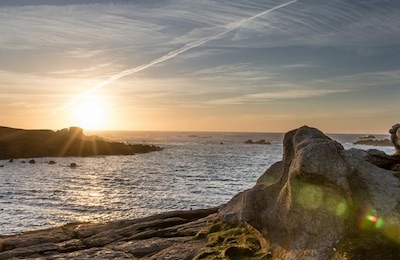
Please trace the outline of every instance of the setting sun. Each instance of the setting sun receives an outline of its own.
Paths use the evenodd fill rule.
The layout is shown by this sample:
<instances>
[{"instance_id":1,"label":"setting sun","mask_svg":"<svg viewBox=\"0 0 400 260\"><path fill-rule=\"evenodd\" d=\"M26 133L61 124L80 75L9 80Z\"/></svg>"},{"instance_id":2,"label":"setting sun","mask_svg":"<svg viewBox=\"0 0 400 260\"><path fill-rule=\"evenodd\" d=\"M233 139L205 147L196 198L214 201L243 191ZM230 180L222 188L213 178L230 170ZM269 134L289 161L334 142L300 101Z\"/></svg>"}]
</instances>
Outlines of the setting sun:
<instances>
[{"instance_id":1,"label":"setting sun","mask_svg":"<svg viewBox=\"0 0 400 260\"><path fill-rule=\"evenodd\" d=\"M83 128L89 130L95 130L104 129L107 124L107 115L106 106L104 102L100 98L96 97L90 97L81 100L73 109L73 116L75 125Z\"/></svg>"}]
</instances>

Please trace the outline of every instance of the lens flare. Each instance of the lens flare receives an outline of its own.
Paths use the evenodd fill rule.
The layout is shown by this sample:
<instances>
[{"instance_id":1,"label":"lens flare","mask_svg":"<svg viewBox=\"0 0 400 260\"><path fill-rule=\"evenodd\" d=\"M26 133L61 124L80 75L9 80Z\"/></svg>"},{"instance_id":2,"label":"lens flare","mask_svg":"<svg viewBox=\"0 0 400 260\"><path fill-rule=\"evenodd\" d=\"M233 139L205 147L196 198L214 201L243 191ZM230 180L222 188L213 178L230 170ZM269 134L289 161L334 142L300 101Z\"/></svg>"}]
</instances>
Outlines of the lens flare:
<instances>
[{"instance_id":1,"label":"lens flare","mask_svg":"<svg viewBox=\"0 0 400 260\"><path fill-rule=\"evenodd\" d=\"M298 203L304 207L305 208L311 209L315 209L319 208L322 204L323 200L323 193L321 188L317 186L313 185L306 185L300 189L297 199Z\"/></svg>"},{"instance_id":2,"label":"lens flare","mask_svg":"<svg viewBox=\"0 0 400 260\"><path fill-rule=\"evenodd\" d=\"M370 206L365 206L360 212L358 222L358 229L366 231L373 231L378 232L382 234L389 239L390 239L400 245L400 226L398 222L398 219L394 218L389 218L385 219L379 215L379 214L375 209Z\"/></svg>"},{"instance_id":3,"label":"lens flare","mask_svg":"<svg viewBox=\"0 0 400 260\"><path fill-rule=\"evenodd\" d=\"M385 236L398 244L400 244L400 225L396 224L385 224L384 226L382 222L382 232Z\"/></svg>"},{"instance_id":4,"label":"lens flare","mask_svg":"<svg viewBox=\"0 0 400 260\"><path fill-rule=\"evenodd\" d=\"M345 217L348 207L346 202L344 198L343 197L331 194L329 197L329 194L327 200L326 198L324 204L327 209L334 214L340 217Z\"/></svg>"},{"instance_id":5,"label":"lens flare","mask_svg":"<svg viewBox=\"0 0 400 260\"><path fill-rule=\"evenodd\" d=\"M346 214L347 210L347 204L345 202L342 202L338 203L338 204L336 208L336 212L335 210L336 215L340 216L344 216Z\"/></svg>"},{"instance_id":6,"label":"lens flare","mask_svg":"<svg viewBox=\"0 0 400 260\"><path fill-rule=\"evenodd\" d=\"M379 217L378 212L377 214L376 210L369 206L366 206L361 212L359 216L359 229L362 230L373 230L382 229L384 225L384 221L383 218Z\"/></svg>"}]
</instances>

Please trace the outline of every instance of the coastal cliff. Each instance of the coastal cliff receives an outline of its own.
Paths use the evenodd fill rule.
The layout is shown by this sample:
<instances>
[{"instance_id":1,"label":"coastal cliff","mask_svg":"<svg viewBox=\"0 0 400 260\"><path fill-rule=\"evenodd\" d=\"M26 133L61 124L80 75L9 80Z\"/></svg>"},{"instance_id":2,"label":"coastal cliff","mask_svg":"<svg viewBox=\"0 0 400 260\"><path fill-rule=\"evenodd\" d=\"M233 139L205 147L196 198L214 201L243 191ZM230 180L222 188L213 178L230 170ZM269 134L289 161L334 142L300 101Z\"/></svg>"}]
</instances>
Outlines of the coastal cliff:
<instances>
[{"instance_id":1,"label":"coastal cliff","mask_svg":"<svg viewBox=\"0 0 400 260\"><path fill-rule=\"evenodd\" d=\"M272 165L260 178L253 188L235 195L228 203L217 208L171 212L135 220L120 220L107 223L74 223L52 229L30 232L18 235L0 237L0 259L196 259L334 259L338 260L353 259L398 259L400 252L400 182L398 176L400 167L400 160L397 155L392 156L355 149L345 150L342 145L328 137L317 129L305 126L286 133L283 142L283 160Z\"/></svg>"},{"instance_id":2,"label":"coastal cliff","mask_svg":"<svg viewBox=\"0 0 400 260\"><path fill-rule=\"evenodd\" d=\"M27 130L4 127L0 127L0 159L30 158L45 157L87 156L108 155L130 155L138 153L144 153L163 150L162 148L150 145L130 145L122 143L109 141L103 138L96 136L87 136L83 134L83 129L76 127L71 127L68 129L63 129L58 131L46 130Z\"/></svg>"}]
</instances>

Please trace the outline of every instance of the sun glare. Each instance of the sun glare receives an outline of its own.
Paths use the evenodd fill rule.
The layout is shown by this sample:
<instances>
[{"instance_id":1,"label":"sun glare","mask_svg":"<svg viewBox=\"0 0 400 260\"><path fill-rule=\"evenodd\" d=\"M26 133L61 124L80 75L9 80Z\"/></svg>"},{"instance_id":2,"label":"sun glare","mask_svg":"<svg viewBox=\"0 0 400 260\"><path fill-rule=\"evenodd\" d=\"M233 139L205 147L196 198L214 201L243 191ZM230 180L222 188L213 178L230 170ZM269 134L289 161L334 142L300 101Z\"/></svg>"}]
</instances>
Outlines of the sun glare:
<instances>
[{"instance_id":1,"label":"sun glare","mask_svg":"<svg viewBox=\"0 0 400 260\"><path fill-rule=\"evenodd\" d=\"M100 130L106 128L107 120L107 115L106 106L99 97L89 97L81 100L73 109L74 125L81 127L86 130Z\"/></svg>"}]
</instances>

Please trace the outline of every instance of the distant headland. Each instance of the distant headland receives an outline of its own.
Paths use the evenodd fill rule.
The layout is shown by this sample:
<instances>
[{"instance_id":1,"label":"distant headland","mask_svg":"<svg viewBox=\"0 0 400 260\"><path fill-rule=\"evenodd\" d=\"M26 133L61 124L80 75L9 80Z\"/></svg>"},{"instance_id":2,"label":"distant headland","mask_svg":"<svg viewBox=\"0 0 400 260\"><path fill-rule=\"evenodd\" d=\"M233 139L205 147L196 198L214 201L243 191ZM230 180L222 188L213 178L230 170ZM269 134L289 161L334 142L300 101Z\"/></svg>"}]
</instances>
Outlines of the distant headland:
<instances>
[{"instance_id":1,"label":"distant headland","mask_svg":"<svg viewBox=\"0 0 400 260\"><path fill-rule=\"evenodd\" d=\"M0 126L0 159L28 158L47 157L60 157L75 156L84 157L102 155L131 155L139 153L144 153L163 150L163 148L151 145L133 144L135 145L110 141L98 136L87 136L83 134L83 129L78 127L72 127L63 129L58 131L46 130L26 130Z\"/></svg>"}]
</instances>

